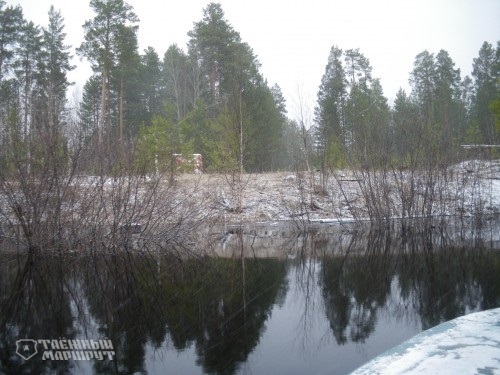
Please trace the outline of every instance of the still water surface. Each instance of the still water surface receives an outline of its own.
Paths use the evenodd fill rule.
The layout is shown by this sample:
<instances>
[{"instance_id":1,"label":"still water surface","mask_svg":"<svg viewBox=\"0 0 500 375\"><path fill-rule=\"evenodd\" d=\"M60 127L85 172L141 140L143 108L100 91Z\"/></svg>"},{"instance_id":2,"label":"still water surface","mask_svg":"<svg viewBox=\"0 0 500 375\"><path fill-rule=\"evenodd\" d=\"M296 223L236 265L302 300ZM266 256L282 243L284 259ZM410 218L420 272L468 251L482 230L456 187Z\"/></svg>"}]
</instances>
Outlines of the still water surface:
<instances>
[{"instance_id":1,"label":"still water surface","mask_svg":"<svg viewBox=\"0 0 500 375\"><path fill-rule=\"evenodd\" d=\"M476 234L419 232L412 236L376 231L363 231L341 226L321 226L302 234L289 227L268 226L226 229L218 235L209 235L204 255L188 256L172 250L139 251L130 249L106 255L89 250L86 254L21 256L17 252L0 255L0 373L75 373L228 374L346 374L379 354L418 333L442 322L470 312L500 307L500 253L497 242ZM114 360L66 361L42 360L42 351L27 361L16 354L16 340L27 339L111 339L115 352Z\"/></svg>"}]
</instances>

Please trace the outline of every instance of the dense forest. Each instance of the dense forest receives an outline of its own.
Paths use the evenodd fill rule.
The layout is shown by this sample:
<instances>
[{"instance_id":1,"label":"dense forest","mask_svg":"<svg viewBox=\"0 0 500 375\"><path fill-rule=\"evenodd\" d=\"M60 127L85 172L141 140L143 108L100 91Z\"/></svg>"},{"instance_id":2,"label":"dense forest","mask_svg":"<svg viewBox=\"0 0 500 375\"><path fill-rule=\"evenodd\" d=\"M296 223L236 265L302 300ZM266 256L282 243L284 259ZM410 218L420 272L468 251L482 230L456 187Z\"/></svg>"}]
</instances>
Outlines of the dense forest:
<instances>
[{"instance_id":1,"label":"dense forest","mask_svg":"<svg viewBox=\"0 0 500 375\"><path fill-rule=\"evenodd\" d=\"M68 72L72 70L70 46L65 45L64 16L52 7L49 11L49 25L42 27L24 19L21 6L8 6L0 0L0 163L2 172L16 169L20 174L78 162L77 171L94 174L100 172L109 173L122 166L130 167L142 174L172 168L175 154L202 153L206 171L238 171L254 172L302 168L311 165L324 171L346 166L378 168L389 163L400 167L450 164L461 154L460 144L498 144L500 131L500 41L496 47L485 41L473 63L472 77L462 77L446 49L433 53L425 50L416 56L413 70L410 74L411 92L399 91L392 106L384 95L380 81L373 76L369 59L358 49L344 50L333 45L320 85L313 119L289 119L279 85L270 85L259 71L260 65L252 49L227 20L220 5L210 2L203 11L203 18L192 25L187 46L170 45L162 56L151 47L140 52L138 46L139 20L132 7L122 0L90 0L90 6L95 15L84 23L84 40L76 49L77 55L91 62L93 74L85 84L76 115L68 109Z\"/></svg>"}]
</instances>

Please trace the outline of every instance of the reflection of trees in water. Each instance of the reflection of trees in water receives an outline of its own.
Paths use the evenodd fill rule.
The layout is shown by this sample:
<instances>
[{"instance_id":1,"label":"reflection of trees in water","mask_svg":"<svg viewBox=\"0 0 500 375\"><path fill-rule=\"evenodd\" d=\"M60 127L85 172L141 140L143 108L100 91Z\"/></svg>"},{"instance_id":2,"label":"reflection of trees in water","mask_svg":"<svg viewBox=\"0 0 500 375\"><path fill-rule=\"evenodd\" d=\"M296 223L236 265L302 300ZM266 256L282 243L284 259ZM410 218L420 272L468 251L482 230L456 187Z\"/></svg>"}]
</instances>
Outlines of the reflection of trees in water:
<instances>
[{"instance_id":1,"label":"reflection of trees in water","mask_svg":"<svg viewBox=\"0 0 500 375\"><path fill-rule=\"evenodd\" d=\"M16 342L19 338L45 339L78 338L88 329L88 339L112 339L116 354L114 361L94 361L94 373L126 373L145 372L145 350L147 342L157 349L169 341L178 351L195 344L199 364L209 373L230 374L236 372L239 363L244 362L257 344L274 304L283 299L286 292L286 264L276 259L246 259L243 272L241 259L194 258L182 260L167 256L156 258L148 255L114 254L71 259L67 256L32 258L1 262L2 272L0 295L1 310L0 353L2 362L1 373L29 371L35 373L42 373L51 369L64 372L70 368L70 362L64 361L49 363L42 361L40 355L26 362L15 354ZM94 320L97 332L86 326L88 311Z\"/></svg>"},{"instance_id":2,"label":"reflection of trees in water","mask_svg":"<svg viewBox=\"0 0 500 375\"><path fill-rule=\"evenodd\" d=\"M321 283L323 296L325 303L325 311L335 338L338 344L344 344L350 339L355 342L364 342L374 330L377 319L377 310L384 305L390 292L392 273L389 268L391 255L389 251L384 251L390 238L372 231L366 238L354 236L350 245L345 255L340 257L324 256L322 260ZM357 251L360 246L366 246L364 254L351 254L351 251ZM350 328L349 337L346 328Z\"/></svg>"},{"instance_id":3,"label":"reflection of trees in water","mask_svg":"<svg viewBox=\"0 0 500 375\"><path fill-rule=\"evenodd\" d=\"M322 259L322 268L320 282L325 303L326 315L335 338L338 344L346 344L349 339L354 342L363 342L374 330L377 318L377 312L382 308L409 312L408 307L417 312L422 324L423 330L466 313L471 310L486 309L500 306L500 257L492 250L452 247L445 244L439 248L428 237L402 238L392 238L379 232L370 232L366 235L352 237L351 244L343 256L326 255ZM396 281L398 296L391 295L391 306L388 305L389 296L394 293L390 286Z\"/></svg>"},{"instance_id":4,"label":"reflection of trees in water","mask_svg":"<svg viewBox=\"0 0 500 375\"><path fill-rule=\"evenodd\" d=\"M271 259L247 259L245 263L245 279L243 279L240 261L232 259L210 259L208 263L203 262L204 273L199 272L199 264L192 264L185 272L183 285L188 288L185 293L179 293L177 287L179 280L173 280L171 294L167 300L176 306L173 317L169 317L169 327L175 327L176 316L183 315L185 311L189 311L188 320L184 322L184 326L195 327L186 334L182 329L174 333L171 329L171 334L182 347L189 340L195 341L199 362L208 373L230 374L235 372L239 363L243 363L257 344L263 331L264 325L283 285L286 273L285 263Z\"/></svg>"},{"instance_id":5,"label":"reflection of trees in water","mask_svg":"<svg viewBox=\"0 0 500 375\"><path fill-rule=\"evenodd\" d=\"M473 249L461 247L444 245L439 248L426 239L414 239L409 247L413 251L401 255L396 271L401 289L402 296L406 297L420 316L423 329L427 329L440 323L478 309L482 310L500 306L500 259L493 251L482 248Z\"/></svg>"},{"instance_id":6,"label":"reflection of trees in water","mask_svg":"<svg viewBox=\"0 0 500 375\"><path fill-rule=\"evenodd\" d=\"M179 261L175 259L165 257L161 259L161 271L159 275L154 272L157 265L151 263L149 259L134 259L134 267L130 265L127 257L115 257L104 267L98 266L99 273L86 281L88 298L92 313L115 344L119 369L127 372L144 371L144 345L150 340L155 347L160 347L168 337L177 350L187 349L194 342L199 363L208 373L234 373L239 363L244 361L257 344L271 310L284 284L286 269L283 262L271 259L245 259L245 278L243 278L241 260L208 258ZM108 313L108 306L112 306L112 312Z\"/></svg>"},{"instance_id":7,"label":"reflection of trees in water","mask_svg":"<svg viewBox=\"0 0 500 375\"><path fill-rule=\"evenodd\" d=\"M145 346L150 332L154 329L156 309L148 309L147 300L141 291L139 283L145 272L139 272L137 265L145 263L151 276L154 271L154 261L148 256L136 256L129 253L85 257L85 262L82 266L81 273L83 292L87 301L89 312L95 320L98 327L99 338L108 338L112 340L115 351L115 362L103 361L94 363L94 372L99 373L107 373L115 371L121 373L131 373L144 371Z\"/></svg>"},{"instance_id":8,"label":"reflection of trees in water","mask_svg":"<svg viewBox=\"0 0 500 375\"><path fill-rule=\"evenodd\" d=\"M154 348L173 347L179 351L194 346L198 363L208 373L234 374L258 344L273 306L283 302L288 291L287 274L290 262L275 259L237 258L180 258L167 255L123 252L114 254L77 256L1 256L0 264L0 373L70 371L72 364L64 361L44 363L39 356L26 363L15 354L15 341L21 338L48 339L66 338L111 339L116 351L115 361L94 362L94 373L120 373L145 372L146 349L149 344ZM449 246L443 240L441 246L427 236L407 237L392 237L380 230L363 233L349 232L346 236L350 241L331 241L320 232L308 234L298 242L310 246L295 252L293 283L304 296L304 335L309 320L317 317L316 296L323 299L327 318L337 343L363 342L374 332L380 310L414 312L426 328L475 309L486 309L500 306L500 253L482 248L473 249ZM341 250L331 243L342 244Z\"/></svg>"},{"instance_id":9,"label":"reflection of trees in water","mask_svg":"<svg viewBox=\"0 0 500 375\"><path fill-rule=\"evenodd\" d=\"M43 373L49 370L65 373L70 369L70 363L66 361L42 361L41 356L35 356L27 362L16 354L16 341L20 339L53 339L64 338L71 339L75 337L71 307L71 300L68 290L70 284L71 272L75 266L72 258L59 256L43 256L32 254L28 256L9 256L0 258L0 271L2 275L0 285L0 358L1 362L0 373Z\"/></svg>"},{"instance_id":10,"label":"reflection of trees in water","mask_svg":"<svg viewBox=\"0 0 500 375\"><path fill-rule=\"evenodd\" d=\"M293 292L297 294L294 299L303 300L303 306L301 315L300 315L296 329L296 334L301 344L301 351L305 353L309 352L311 335L314 330L314 324L315 318L318 314L317 293L318 266L315 257L316 245L317 240L315 231L303 232L297 237L295 246L298 248L295 254L294 280L295 288ZM307 244L311 244L310 249Z\"/></svg>"}]
</instances>

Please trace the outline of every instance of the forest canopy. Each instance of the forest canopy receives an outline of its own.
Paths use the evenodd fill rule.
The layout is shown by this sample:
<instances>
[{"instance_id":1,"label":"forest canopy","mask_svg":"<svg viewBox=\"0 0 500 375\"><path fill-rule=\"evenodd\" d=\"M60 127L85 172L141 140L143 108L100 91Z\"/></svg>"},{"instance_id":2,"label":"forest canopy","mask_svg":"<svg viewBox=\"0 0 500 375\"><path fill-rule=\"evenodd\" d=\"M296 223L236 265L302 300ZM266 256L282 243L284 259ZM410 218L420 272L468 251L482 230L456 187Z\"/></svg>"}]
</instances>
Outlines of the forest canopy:
<instances>
[{"instance_id":1,"label":"forest canopy","mask_svg":"<svg viewBox=\"0 0 500 375\"><path fill-rule=\"evenodd\" d=\"M144 174L172 169L175 154L202 154L206 171L225 172L238 171L255 172L303 168L306 158L323 170L347 166L381 166L389 163L404 165L414 161L415 150L428 157L425 162L446 164L460 158L460 144L498 144L500 131L500 41L494 46L487 42L478 47L478 56L472 60L472 77L461 75L447 50L420 52L415 58L413 69L409 77L411 92L399 90L392 105L383 94L380 78L374 77L369 58L356 48L346 49L333 45L318 90L313 119L289 118L284 97L278 84L270 85L260 70L260 64L253 50L226 17L220 4L210 3L203 10L202 18L194 22L191 30L186 30L189 40L186 46L165 45L165 52L149 47L140 52L138 46L139 20L132 7L122 0L91 0L89 5L94 15L83 24L84 39L76 49L78 56L90 62L93 74L87 80L75 113L68 106L68 72L72 70L70 46L66 45L64 16L52 7L49 11L49 24L41 27L25 19L21 6L8 6L0 0L0 163L4 172L20 163L30 168L48 161L65 163L77 152L79 156L79 169L85 173L109 172L120 166L129 166ZM42 147L49 145L50 153Z\"/></svg>"}]
</instances>

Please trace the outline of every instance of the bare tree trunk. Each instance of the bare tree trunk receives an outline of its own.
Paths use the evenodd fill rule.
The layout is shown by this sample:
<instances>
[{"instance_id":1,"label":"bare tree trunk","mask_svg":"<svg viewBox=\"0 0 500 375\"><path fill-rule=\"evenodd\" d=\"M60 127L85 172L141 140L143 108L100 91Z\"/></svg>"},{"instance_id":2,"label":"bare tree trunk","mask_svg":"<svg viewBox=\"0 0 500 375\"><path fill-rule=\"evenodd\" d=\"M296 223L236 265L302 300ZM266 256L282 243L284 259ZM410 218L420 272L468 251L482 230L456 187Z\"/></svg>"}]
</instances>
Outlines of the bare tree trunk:
<instances>
[{"instance_id":1,"label":"bare tree trunk","mask_svg":"<svg viewBox=\"0 0 500 375\"><path fill-rule=\"evenodd\" d=\"M179 69L174 66L173 61L170 61L170 71L172 72L171 76L173 83L173 89L174 89L177 117L177 121L180 121L184 114L183 114L181 97L180 82L181 82Z\"/></svg>"},{"instance_id":2,"label":"bare tree trunk","mask_svg":"<svg viewBox=\"0 0 500 375\"><path fill-rule=\"evenodd\" d=\"M211 95L213 100L215 101L216 99L216 67L217 66L213 65L211 70L210 77Z\"/></svg>"},{"instance_id":3,"label":"bare tree trunk","mask_svg":"<svg viewBox=\"0 0 500 375\"><path fill-rule=\"evenodd\" d=\"M107 71L105 67L102 74L102 84L101 99L101 103L100 114L97 129L97 144L99 152L101 151L102 147L102 138L105 115L106 109L105 111L106 106L107 82Z\"/></svg>"},{"instance_id":4,"label":"bare tree trunk","mask_svg":"<svg viewBox=\"0 0 500 375\"><path fill-rule=\"evenodd\" d=\"M119 133L120 153L121 151L124 155L124 97L123 99L124 93L124 79L122 75L120 82L120 89L119 110Z\"/></svg>"},{"instance_id":5,"label":"bare tree trunk","mask_svg":"<svg viewBox=\"0 0 500 375\"><path fill-rule=\"evenodd\" d=\"M243 129L242 96L240 89L239 102L239 165L238 188L238 212L242 212L243 204L243 188L242 184L243 168Z\"/></svg>"},{"instance_id":6,"label":"bare tree trunk","mask_svg":"<svg viewBox=\"0 0 500 375\"><path fill-rule=\"evenodd\" d=\"M200 75L199 70L196 64L197 63L192 63L192 72L191 70L192 75L191 78L192 78L193 98L193 106L194 106L200 95Z\"/></svg>"},{"instance_id":7,"label":"bare tree trunk","mask_svg":"<svg viewBox=\"0 0 500 375\"><path fill-rule=\"evenodd\" d=\"M241 92L240 90L239 107L239 111L240 121L239 128L240 126L239 139L239 171L241 175L243 172L243 120L242 115L243 117L242 110L242 97Z\"/></svg>"}]
</instances>

